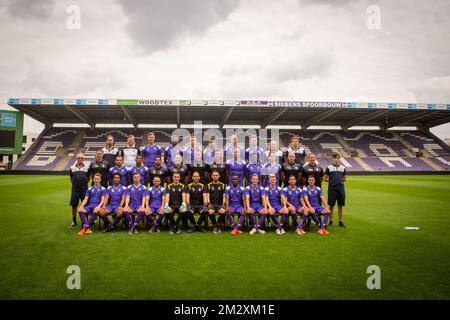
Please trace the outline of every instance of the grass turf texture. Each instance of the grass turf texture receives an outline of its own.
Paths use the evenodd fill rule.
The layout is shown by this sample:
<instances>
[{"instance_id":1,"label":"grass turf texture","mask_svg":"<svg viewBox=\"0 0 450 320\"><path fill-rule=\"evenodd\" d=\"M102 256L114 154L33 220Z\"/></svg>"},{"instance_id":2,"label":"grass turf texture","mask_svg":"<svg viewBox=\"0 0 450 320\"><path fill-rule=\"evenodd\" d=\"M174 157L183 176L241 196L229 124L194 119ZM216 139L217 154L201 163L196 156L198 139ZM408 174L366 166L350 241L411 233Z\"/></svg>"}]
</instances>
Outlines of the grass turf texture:
<instances>
[{"instance_id":1,"label":"grass turf texture","mask_svg":"<svg viewBox=\"0 0 450 320\"><path fill-rule=\"evenodd\" d=\"M170 236L165 230L159 234L140 233L131 237L124 231L106 235L93 226L94 234L82 237L76 235L79 229L70 229L69 178L61 176L0 176L1 223L0 228L0 267L2 274L0 281L0 299L7 299L435 299L450 299L449 263L450 259L450 223L447 200L450 189L450 176L349 176L347 187L346 230L333 226L326 238L313 231L302 237L296 236L292 230L283 236L276 235L272 229L268 234L250 236L248 232L235 238L227 232L219 235L195 233ZM66 267L77 264L81 269L81 290L69 290L66 286ZM378 265L381 269L381 290L368 290L366 285L368 265ZM405 231L404 226L419 226L421 231Z\"/></svg>"}]
</instances>

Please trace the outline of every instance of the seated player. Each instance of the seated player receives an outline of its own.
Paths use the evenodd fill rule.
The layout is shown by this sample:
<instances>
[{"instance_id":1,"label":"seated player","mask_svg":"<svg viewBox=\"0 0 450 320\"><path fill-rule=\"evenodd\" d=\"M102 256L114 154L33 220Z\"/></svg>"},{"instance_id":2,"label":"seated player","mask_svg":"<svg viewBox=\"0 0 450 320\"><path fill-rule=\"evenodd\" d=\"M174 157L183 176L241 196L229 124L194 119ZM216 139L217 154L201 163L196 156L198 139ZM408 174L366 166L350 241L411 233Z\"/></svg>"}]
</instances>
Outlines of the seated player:
<instances>
[{"instance_id":1,"label":"seated player","mask_svg":"<svg viewBox=\"0 0 450 320\"><path fill-rule=\"evenodd\" d=\"M121 176L119 173L115 173L113 177L113 185L108 187L105 191L105 201L103 206L100 212L100 216L105 223L105 228L104 232L113 232L118 224L122 218L123 212L123 207L125 203L125 199L127 194L127 188L121 185ZM114 216L113 222L111 224L108 218L109 214ZM128 225L131 221L127 221Z\"/></svg>"},{"instance_id":2,"label":"seated player","mask_svg":"<svg viewBox=\"0 0 450 320\"><path fill-rule=\"evenodd\" d=\"M208 215L214 227L213 230L213 234L218 234L222 232L219 224L216 219L216 213L223 217L225 213L225 203L224 194L226 186L224 183L220 182L220 175L218 171L214 170L211 174L212 181L207 185L208 197Z\"/></svg>"},{"instance_id":3,"label":"seated player","mask_svg":"<svg viewBox=\"0 0 450 320\"><path fill-rule=\"evenodd\" d=\"M270 174L269 179L269 186L265 187L266 195L266 208L269 215L276 226L276 234L280 235L286 233L283 227L284 223L287 219L288 211L286 204L281 204L281 199L283 192L281 188L277 184L277 178L275 174ZM276 214L282 214L282 219L281 223L279 223Z\"/></svg>"},{"instance_id":4,"label":"seated player","mask_svg":"<svg viewBox=\"0 0 450 320\"><path fill-rule=\"evenodd\" d=\"M133 176L133 184L127 187L127 193L125 201L124 214L130 215L134 213L138 215L137 216L131 226L129 231L129 235L137 234L137 226L144 217L145 213L144 194L145 196L146 187L140 184L140 174L136 172Z\"/></svg>"},{"instance_id":5,"label":"seated player","mask_svg":"<svg viewBox=\"0 0 450 320\"><path fill-rule=\"evenodd\" d=\"M200 175L198 172L194 172L192 176L193 182L185 186L184 192L185 196L185 201L188 207L188 211L187 218L191 222L192 226L188 230L189 233L196 231L206 232L206 229L200 224L207 219L207 208L205 205L208 201L206 186L200 183ZM198 213L200 217L196 223L194 214Z\"/></svg>"},{"instance_id":6,"label":"seated player","mask_svg":"<svg viewBox=\"0 0 450 320\"><path fill-rule=\"evenodd\" d=\"M101 185L101 174L97 173L93 176L94 185L89 188L86 192L85 196L79 208L79 213L83 226L82 230L77 234L80 236L93 233L89 228L94 224L97 217L104 203L105 198L104 193L106 189ZM87 219L87 215L92 215L88 221Z\"/></svg>"},{"instance_id":7,"label":"seated player","mask_svg":"<svg viewBox=\"0 0 450 320\"><path fill-rule=\"evenodd\" d=\"M225 192L225 196L226 214L231 226L233 229L231 232L232 235L237 235L242 234L242 231L238 229L240 229L245 220L245 213L246 213L244 201L246 192L245 193L245 188L239 185L239 177L235 174L232 178L232 185L226 187ZM238 220L237 224L234 223L233 215L238 215Z\"/></svg>"},{"instance_id":8,"label":"seated player","mask_svg":"<svg viewBox=\"0 0 450 320\"><path fill-rule=\"evenodd\" d=\"M303 226L305 222L309 212L309 210L303 198L304 194L302 190L296 185L297 181L295 176L291 175L288 180L288 186L283 189L283 201L285 201L289 212L292 216L294 224L296 227L296 231L295 231L297 235L304 235L305 231L303 230ZM301 218L300 225L298 222L297 214L301 214Z\"/></svg>"},{"instance_id":9,"label":"seated player","mask_svg":"<svg viewBox=\"0 0 450 320\"><path fill-rule=\"evenodd\" d=\"M149 170L143 163L143 159L142 155L137 155L136 158L136 165L132 167L130 171L128 171L128 181L132 181L132 176L133 178L134 173L139 173L141 178L140 183L145 186L147 186L149 177Z\"/></svg>"},{"instance_id":10,"label":"seated player","mask_svg":"<svg viewBox=\"0 0 450 320\"><path fill-rule=\"evenodd\" d=\"M173 223L172 227L169 231L169 234L173 235L174 233L179 234L181 233L181 228L178 228L179 222L183 220L183 216L186 211L186 205L184 200L184 196L183 192L184 188L184 184L180 183L180 173L176 172L171 176L172 183L169 183L167 187L166 194L164 213L168 215L169 220ZM177 220L173 222L174 214L178 214Z\"/></svg>"},{"instance_id":11,"label":"seated player","mask_svg":"<svg viewBox=\"0 0 450 320\"><path fill-rule=\"evenodd\" d=\"M326 200L324 196L320 187L315 186L315 179L313 175L308 176L308 186L304 188L305 196L305 202L306 202L313 220L321 228L317 231L322 235L326 235L329 233L326 229L327 222L330 214L330 211L326 203ZM317 217L321 215L325 215L321 224L320 220ZM322 200L323 207L320 204L320 200Z\"/></svg>"},{"instance_id":12,"label":"seated player","mask_svg":"<svg viewBox=\"0 0 450 320\"><path fill-rule=\"evenodd\" d=\"M154 223L150 228L149 233L160 232L159 227L165 214L164 213L165 201L166 189L161 186L161 180L159 176L155 176L153 180L153 186L147 189L145 197L145 209L146 207L145 214L146 216L153 215L157 217ZM175 221L171 221L171 225L173 226Z\"/></svg>"},{"instance_id":13,"label":"seated player","mask_svg":"<svg viewBox=\"0 0 450 320\"><path fill-rule=\"evenodd\" d=\"M126 186L127 186L128 172L127 168L123 165L123 158L121 155L117 155L115 161L115 166L111 168L110 168L108 176L110 183L110 185L113 185L113 175L118 172L121 176L121 185Z\"/></svg>"},{"instance_id":14,"label":"seated player","mask_svg":"<svg viewBox=\"0 0 450 320\"><path fill-rule=\"evenodd\" d=\"M266 191L260 184L260 180L258 174L254 173L251 177L251 185L246 187L246 210L249 217L250 222L253 226L250 232L251 235L258 233L263 234L266 232L260 228L265 220L267 213L265 202ZM258 222L256 223L254 216L256 214L260 215Z\"/></svg>"}]
</instances>

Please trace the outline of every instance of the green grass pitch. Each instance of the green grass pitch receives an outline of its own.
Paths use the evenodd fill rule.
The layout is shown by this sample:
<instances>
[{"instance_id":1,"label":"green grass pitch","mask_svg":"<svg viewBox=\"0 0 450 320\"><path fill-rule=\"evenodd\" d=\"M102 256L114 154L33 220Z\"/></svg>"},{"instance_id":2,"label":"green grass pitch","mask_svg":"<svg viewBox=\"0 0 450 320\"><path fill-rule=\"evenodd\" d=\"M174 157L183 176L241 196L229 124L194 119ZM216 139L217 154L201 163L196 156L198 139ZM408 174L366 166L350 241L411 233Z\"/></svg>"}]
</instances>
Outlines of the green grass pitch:
<instances>
[{"instance_id":1,"label":"green grass pitch","mask_svg":"<svg viewBox=\"0 0 450 320\"><path fill-rule=\"evenodd\" d=\"M151 235L144 231L130 238L124 230L108 235L94 229L94 234L83 237L76 236L77 229L69 229L70 209L69 204L70 184L68 176L0 176L0 271L0 299L450 299L450 223L448 201L450 190L450 176L350 176L347 185L346 229L332 227L326 238L313 231L300 238L291 231L280 237L272 231L267 234L250 236L247 232L241 236L233 237L227 232L220 235L194 233L171 236L166 232ZM66 286L68 265L78 265L81 269L81 290L69 290ZM381 290L369 290L366 286L368 265L378 265L381 269ZM405 231L404 226L419 226L421 231Z\"/></svg>"}]
</instances>

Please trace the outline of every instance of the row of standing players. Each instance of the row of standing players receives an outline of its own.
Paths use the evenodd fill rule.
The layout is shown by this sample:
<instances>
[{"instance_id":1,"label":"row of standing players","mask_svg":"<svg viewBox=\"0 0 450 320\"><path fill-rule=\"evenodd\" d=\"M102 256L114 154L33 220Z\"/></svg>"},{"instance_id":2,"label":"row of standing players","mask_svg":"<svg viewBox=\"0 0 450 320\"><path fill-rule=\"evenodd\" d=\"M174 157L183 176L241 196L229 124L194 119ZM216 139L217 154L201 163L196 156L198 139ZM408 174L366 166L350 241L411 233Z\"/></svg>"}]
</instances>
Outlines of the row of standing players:
<instances>
[{"instance_id":1,"label":"row of standing players","mask_svg":"<svg viewBox=\"0 0 450 320\"><path fill-rule=\"evenodd\" d=\"M107 146L102 150L97 151L95 160L87 169L84 165L82 153L77 156L77 162L71 169L72 191L71 205L73 210L73 221L72 225L76 225L76 209L79 201L85 198L88 178L98 173L101 179L100 184L107 188L108 180L110 185L114 185L114 177L120 177L118 184L123 186L132 184L137 172L139 176L139 183L144 189L149 181L151 186L149 190L158 185L165 191L164 185L168 189L174 185L173 174L177 173L180 185L195 186L194 176L198 176L198 182L201 187L208 189L214 181L213 172L217 173L219 183L226 189L226 184L233 187L233 179L237 178L237 186L241 188L245 184L250 185L253 177L257 179L258 187L271 185L269 177L273 176L275 186L281 190L280 186L283 182L285 189L290 185L290 181L294 178L296 187L303 185L311 174L315 185L321 193L320 187L325 171L316 163L314 154L309 156L309 162L303 167L302 163L306 153L303 148L299 148L299 140L295 136L288 151L284 165L278 165L277 152L269 154L268 163L264 165L260 164L261 155L258 148L253 146L257 152L252 152L252 138L250 147L245 151L250 163L240 160L241 149L237 147L232 147L233 160L222 163L222 152L215 152L212 162L206 164L202 158L207 150L197 149L190 153L193 157L193 161L186 166L183 162L183 157L179 151L175 156L171 166L167 155L167 151L173 156L174 152L166 149L164 166L160 154L160 148L154 144L150 145L151 135L149 133L149 144L140 151L132 146L134 137L128 139L128 148L111 152L113 145L112 137L107 137ZM340 225L344 226L342 219L342 208L345 203L345 192L343 188L343 180L345 180L345 168L339 162L338 156L333 158L333 164L327 167L325 174L327 180L331 176L329 190L332 186L332 199L330 199L330 189L328 203L333 207L337 199L340 218ZM135 165L130 168L123 165L123 159L127 154L129 158L131 153L134 153ZM114 155L115 166L111 168L103 158L106 149L105 157ZM151 161L148 160L148 150L144 152L148 146L156 150L153 154ZM152 224L151 230L158 227L159 223L157 218ZM283 231L284 220L280 221L278 230ZM177 229L175 223L171 223L171 233ZM149 169L143 164L153 162L153 166ZM191 139L191 147L195 149L195 138ZM212 204L204 201L203 206ZM303 228L297 228L297 232L301 232ZM244 213L249 210L243 206ZM319 196L318 204L323 200ZM275 214L282 214L278 209ZM221 205L225 206L225 198ZM201 224L191 222L195 226ZM306 211L306 204L302 211ZM269 209L264 205L264 210ZM254 218L249 216L250 221ZM155 210L151 210L154 215ZM251 222L252 226L257 226ZM128 158L126 162L130 163ZM324 209L328 210L325 205Z\"/></svg>"}]
</instances>

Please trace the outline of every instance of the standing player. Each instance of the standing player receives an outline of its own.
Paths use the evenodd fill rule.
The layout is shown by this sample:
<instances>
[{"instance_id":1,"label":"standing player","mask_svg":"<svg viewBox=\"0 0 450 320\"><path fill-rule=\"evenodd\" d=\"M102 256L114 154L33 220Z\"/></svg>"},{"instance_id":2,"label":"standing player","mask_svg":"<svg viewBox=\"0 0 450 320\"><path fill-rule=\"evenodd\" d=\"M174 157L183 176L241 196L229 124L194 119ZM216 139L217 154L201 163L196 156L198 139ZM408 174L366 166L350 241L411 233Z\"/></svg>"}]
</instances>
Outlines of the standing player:
<instances>
[{"instance_id":1,"label":"standing player","mask_svg":"<svg viewBox=\"0 0 450 320\"><path fill-rule=\"evenodd\" d=\"M225 161L227 162L235 160L234 155L235 157L235 149L239 149L238 157L239 155L238 160L243 161L245 161L245 152L238 144L238 138L236 134L234 134L230 136L230 141L229 145L225 147L224 151Z\"/></svg>"},{"instance_id":2,"label":"standing player","mask_svg":"<svg viewBox=\"0 0 450 320\"><path fill-rule=\"evenodd\" d=\"M215 158L216 151L217 149L219 153L220 152L217 148L215 140L215 137L211 137L208 142L208 144L206 148L204 149L203 154L203 159L207 166L213 163Z\"/></svg>"},{"instance_id":3,"label":"standing player","mask_svg":"<svg viewBox=\"0 0 450 320\"><path fill-rule=\"evenodd\" d=\"M284 158L287 159L290 152L294 153L295 157L295 163L299 165L301 168L304 164L305 159L307 155L307 154L306 150L302 147L300 145L300 137L296 135L291 138L291 145L285 150Z\"/></svg>"},{"instance_id":4,"label":"standing player","mask_svg":"<svg viewBox=\"0 0 450 320\"><path fill-rule=\"evenodd\" d=\"M225 192L225 198L226 214L232 228L231 234L234 235L242 234L242 231L238 229L240 229L245 220L245 213L246 213L244 201L245 201L245 189L239 183L239 177L235 175L232 178L232 184L226 187ZM237 224L234 223L233 215L238 215L238 220Z\"/></svg>"},{"instance_id":5,"label":"standing player","mask_svg":"<svg viewBox=\"0 0 450 320\"><path fill-rule=\"evenodd\" d=\"M264 160L264 150L260 147L258 145L258 139L257 135L252 135L250 138L250 145L245 151L245 160L250 163L253 156L254 155L256 155L256 163L262 163Z\"/></svg>"},{"instance_id":6,"label":"standing player","mask_svg":"<svg viewBox=\"0 0 450 320\"><path fill-rule=\"evenodd\" d=\"M174 135L171 136L170 145L164 150L163 159L165 164L168 169L174 165L173 159L174 161L175 156L178 155L182 156L182 148L178 146L179 141L179 137Z\"/></svg>"},{"instance_id":7,"label":"standing player","mask_svg":"<svg viewBox=\"0 0 450 320\"><path fill-rule=\"evenodd\" d=\"M317 163L316 156L314 153L310 153L309 156L309 161L302 168L301 174L303 185L306 185L307 183L306 181L308 176L313 175L315 178L315 185L319 187L322 187L322 182L324 174L323 168Z\"/></svg>"},{"instance_id":8,"label":"standing player","mask_svg":"<svg viewBox=\"0 0 450 320\"><path fill-rule=\"evenodd\" d=\"M277 140L271 140L269 145L269 149L270 150L266 151L266 158L268 162L270 161L269 158L270 154L274 154L276 163L281 165L283 161L283 152L279 149L279 145Z\"/></svg>"},{"instance_id":9,"label":"standing player","mask_svg":"<svg viewBox=\"0 0 450 320\"><path fill-rule=\"evenodd\" d=\"M104 161L107 161L111 168L114 165L116 156L119 151L118 148L114 147L114 139L113 135L109 134L106 137L106 145L103 149L102 147Z\"/></svg>"},{"instance_id":10,"label":"standing player","mask_svg":"<svg viewBox=\"0 0 450 320\"><path fill-rule=\"evenodd\" d=\"M320 187L315 186L314 176L308 176L308 186L304 189L305 195L305 200L308 206L310 214L312 215L312 218L315 222L320 228L318 232L322 235L327 235L328 231L326 230L326 226L328 218L330 214L330 211L326 205L326 200L324 196ZM321 224L320 220L317 217L321 215L325 215ZM322 200L323 207L320 204L320 200Z\"/></svg>"},{"instance_id":11,"label":"standing player","mask_svg":"<svg viewBox=\"0 0 450 320\"><path fill-rule=\"evenodd\" d=\"M108 185L108 174L110 169L113 165L113 163L109 164L108 162L103 159L103 153L102 149L98 149L96 152L94 161L90 163L88 171L89 176L92 178L92 186L93 184L93 178L95 174L99 173L101 177L101 185L106 188Z\"/></svg>"},{"instance_id":12,"label":"standing player","mask_svg":"<svg viewBox=\"0 0 450 320\"><path fill-rule=\"evenodd\" d=\"M225 191L226 185L220 181L220 175L218 171L214 170L211 174L212 181L207 185L208 199L208 214L211 221L214 227L212 232L215 234L221 233L220 226L216 219L216 214L220 214L219 218L224 217L225 211Z\"/></svg>"},{"instance_id":13,"label":"standing player","mask_svg":"<svg viewBox=\"0 0 450 320\"><path fill-rule=\"evenodd\" d=\"M141 155L141 151L135 145L135 136L131 134L130 134L127 139L127 146L124 148L120 149L118 154L122 156L123 158L123 162L127 170L131 170L131 168L135 165L136 161L136 157L137 155Z\"/></svg>"},{"instance_id":14,"label":"standing player","mask_svg":"<svg viewBox=\"0 0 450 320\"><path fill-rule=\"evenodd\" d=\"M293 176L295 177L296 181L301 182L300 175L302 167L301 165L295 162L295 156L294 152L289 152L287 156L287 160L282 166L282 179L285 187L289 186L289 179L292 175ZM303 185L300 182L299 185Z\"/></svg>"},{"instance_id":15,"label":"standing player","mask_svg":"<svg viewBox=\"0 0 450 320\"><path fill-rule=\"evenodd\" d=\"M227 183L226 169L226 165L223 161L223 152L217 151L219 152L215 152L214 157L214 162L211 164L207 165L207 168L208 174L210 178L212 177L212 173L213 171L217 171L219 173L220 179L219 181L225 184Z\"/></svg>"},{"instance_id":16,"label":"standing player","mask_svg":"<svg viewBox=\"0 0 450 320\"><path fill-rule=\"evenodd\" d=\"M114 184L113 183L113 175L118 172L121 176L121 183L124 187L128 185L127 181L128 177L128 172L129 172L125 166L123 166L123 157L119 154L116 158L115 162L115 166L110 169L109 172L109 177L110 185Z\"/></svg>"},{"instance_id":17,"label":"standing player","mask_svg":"<svg viewBox=\"0 0 450 320\"><path fill-rule=\"evenodd\" d=\"M208 183L207 171L206 164L202 159L203 154L201 150L197 149L196 148L194 159L191 163L187 165L189 178L190 176L189 182L192 182L192 174L197 171L200 175L200 182L205 185Z\"/></svg>"},{"instance_id":18,"label":"standing player","mask_svg":"<svg viewBox=\"0 0 450 320\"><path fill-rule=\"evenodd\" d=\"M249 217L250 222L253 226L250 232L251 236L256 233L264 234L266 232L264 230L260 229L265 220L267 212L265 201L266 193L265 189L260 185L258 174L254 173L251 177L251 185L246 187L246 210ZM259 214L259 219L257 224L254 218L255 214Z\"/></svg>"},{"instance_id":19,"label":"standing player","mask_svg":"<svg viewBox=\"0 0 450 320\"><path fill-rule=\"evenodd\" d=\"M261 175L263 167L258 161L258 155L255 153L251 153L250 156L249 163L245 166L245 170L246 184L249 185L251 184L251 178L255 173L258 177L258 184L262 186L262 177Z\"/></svg>"},{"instance_id":20,"label":"standing player","mask_svg":"<svg viewBox=\"0 0 450 320\"><path fill-rule=\"evenodd\" d=\"M109 186L105 191L105 200L104 205L100 212L100 215L107 226L103 232L110 232L114 231L117 225L122 218L126 195L127 195L127 188L121 184L121 176L118 172L113 175L113 185ZM108 216L113 214L113 223L109 223ZM130 222L128 219L127 221L128 225Z\"/></svg>"},{"instance_id":21,"label":"standing player","mask_svg":"<svg viewBox=\"0 0 450 320\"><path fill-rule=\"evenodd\" d=\"M151 186L155 177L159 177L161 185L164 185L166 182L168 171L163 165L162 167L162 160L160 156L156 156L155 159L155 164L154 166L149 168L149 182Z\"/></svg>"},{"instance_id":22,"label":"standing player","mask_svg":"<svg viewBox=\"0 0 450 320\"><path fill-rule=\"evenodd\" d=\"M207 207L204 205L208 203L208 196L206 186L200 183L200 175L198 172L194 172L192 176L192 182L185 186L184 192L185 196L185 201L188 207L188 212L187 219L191 222L192 226L188 230L189 233L196 231L206 232L205 228L201 224L207 217ZM194 216L197 212L200 216L197 223L195 222L195 218Z\"/></svg>"},{"instance_id":23,"label":"standing player","mask_svg":"<svg viewBox=\"0 0 450 320\"><path fill-rule=\"evenodd\" d=\"M266 199L266 209L272 220L275 224L276 228L276 234L280 235L285 233L284 226L285 221L286 223L288 212L289 212L286 205L281 203L281 199L283 195L283 191L277 184L276 174L270 174L269 179L269 186L265 187ZM276 214L282 214L282 219L279 224Z\"/></svg>"},{"instance_id":24,"label":"standing player","mask_svg":"<svg viewBox=\"0 0 450 320\"><path fill-rule=\"evenodd\" d=\"M183 163L183 157L180 155L176 155L174 159L174 164L173 166L169 168L169 179L172 177L174 173L179 173L180 175L180 182L184 184L186 184L188 172L187 166Z\"/></svg>"},{"instance_id":25,"label":"standing player","mask_svg":"<svg viewBox=\"0 0 450 320\"><path fill-rule=\"evenodd\" d=\"M164 213L166 190L165 188L161 186L161 180L159 177L155 177L153 181L153 186L146 190L145 197L145 214L148 218L149 215L154 215L156 219L154 224L150 227L149 233L160 232L159 227L165 214ZM171 223L172 227L175 223L175 222L172 217ZM169 217L169 215L166 216Z\"/></svg>"},{"instance_id":26,"label":"standing player","mask_svg":"<svg viewBox=\"0 0 450 320\"><path fill-rule=\"evenodd\" d=\"M183 162L186 164L191 164L194 160L196 150L201 150L199 151L203 152L201 145L198 145L196 136L193 134L191 134L190 141L190 145L185 148L182 152L183 156Z\"/></svg>"},{"instance_id":27,"label":"standing player","mask_svg":"<svg viewBox=\"0 0 450 320\"><path fill-rule=\"evenodd\" d=\"M243 186L244 174L246 161L240 160L240 149L235 147L234 152L234 158L226 163L227 172L227 176L229 177L228 185L232 185L232 178L233 176L237 176L239 180L239 186Z\"/></svg>"},{"instance_id":28,"label":"standing player","mask_svg":"<svg viewBox=\"0 0 450 320\"><path fill-rule=\"evenodd\" d=\"M144 159L144 165L149 168L155 166L155 159L157 156L161 157L161 147L155 143L155 136L154 132L148 132L147 137L148 144L144 147L142 148L141 152Z\"/></svg>"},{"instance_id":29,"label":"standing player","mask_svg":"<svg viewBox=\"0 0 450 320\"><path fill-rule=\"evenodd\" d=\"M149 179L149 169L144 165L143 164L143 159L142 155L137 155L136 158L136 165L129 171L128 172L128 181L132 182L132 178L134 174L135 173L139 173L141 178L140 183L146 187Z\"/></svg>"},{"instance_id":30,"label":"standing player","mask_svg":"<svg viewBox=\"0 0 450 320\"><path fill-rule=\"evenodd\" d=\"M262 169L261 173L263 177L263 185L268 187L269 183L269 176L274 175L276 179L276 184L278 187L281 183L280 184L281 178L281 165L276 161L277 157L275 153L271 153L268 157L269 161Z\"/></svg>"},{"instance_id":31,"label":"standing player","mask_svg":"<svg viewBox=\"0 0 450 320\"><path fill-rule=\"evenodd\" d=\"M80 201L83 201L85 195L88 188L88 183L89 179L88 168L84 163L84 155L80 152L76 157L76 162L70 169L70 178L72 186L71 193L70 205L72 208L72 222L70 226L71 228L77 225L76 219L77 211L77 207Z\"/></svg>"},{"instance_id":32,"label":"standing player","mask_svg":"<svg viewBox=\"0 0 450 320\"><path fill-rule=\"evenodd\" d=\"M94 224L97 217L100 211L103 206L105 197L104 198L104 193L106 189L101 185L101 175L98 173L94 175L94 185L90 187L87 191L84 199L79 208L79 213L83 226L82 230L77 234L80 236L93 233L89 228ZM90 220L87 220L87 215L91 214Z\"/></svg>"},{"instance_id":33,"label":"standing player","mask_svg":"<svg viewBox=\"0 0 450 320\"><path fill-rule=\"evenodd\" d=\"M137 234L137 226L144 217L145 213L145 207L144 198L146 187L140 184L140 174L136 172L133 176L133 183L127 189L127 195L125 200L125 204L124 213L130 215L134 213L137 214L134 223L131 223L131 227L129 231L129 235ZM149 219L152 224L154 223L150 215Z\"/></svg>"},{"instance_id":34,"label":"standing player","mask_svg":"<svg viewBox=\"0 0 450 320\"><path fill-rule=\"evenodd\" d=\"M183 191L184 189L184 184L180 183L180 173L174 172L171 179L173 182L168 184L166 194L166 204L164 212L173 218L168 221L172 221L174 218L174 214L178 214L177 220L175 222L173 226L168 232L172 235L175 233L179 234L182 230L178 226L179 222L183 220L183 216L186 212L186 208Z\"/></svg>"},{"instance_id":35,"label":"standing player","mask_svg":"<svg viewBox=\"0 0 450 320\"><path fill-rule=\"evenodd\" d=\"M325 173L324 180L329 183L328 186L328 204L330 207L331 216L330 217L330 227L333 223L333 210L337 200L338 209L339 221L339 227L345 228L345 225L343 221L343 208L345 205L345 190L344 183L346 180L346 169L344 165L340 164L340 156L337 152L332 155L332 164L327 167Z\"/></svg>"},{"instance_id":36,"label":"standing player","mask_svg":"<svg viewBox=\"0 0 450 320\"><path fill-rule=\"evenodd\" d=\"M297 235L304 235L305 231L303 230L303 226L305 222L309 212L309 210L304 200L304 193L296 184L296 177L292 175L288 180L288 186L283 189L283 201L285 201L290 214L292 215L294 224L296 227L296 231L295 231ZM301 217L301 221L298 224L298 213Z\"/></svg>"}]
</instances>

